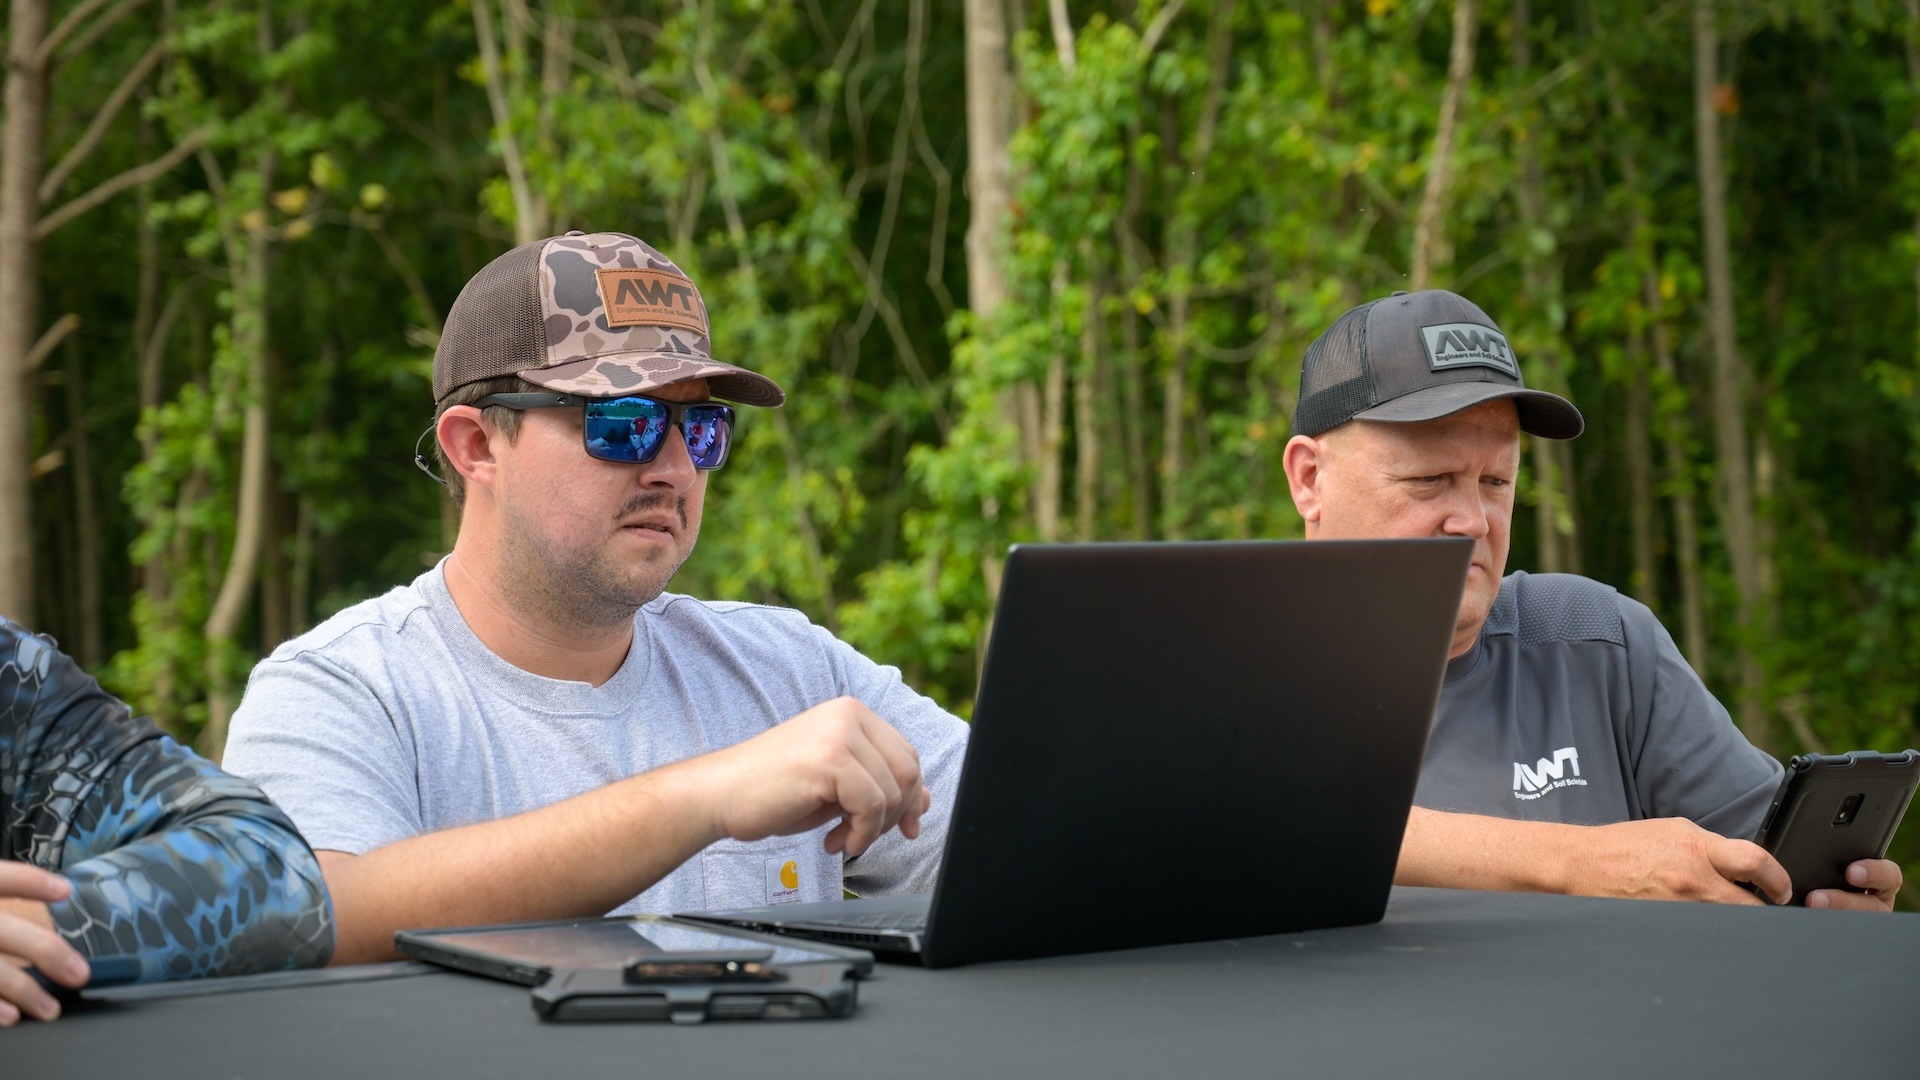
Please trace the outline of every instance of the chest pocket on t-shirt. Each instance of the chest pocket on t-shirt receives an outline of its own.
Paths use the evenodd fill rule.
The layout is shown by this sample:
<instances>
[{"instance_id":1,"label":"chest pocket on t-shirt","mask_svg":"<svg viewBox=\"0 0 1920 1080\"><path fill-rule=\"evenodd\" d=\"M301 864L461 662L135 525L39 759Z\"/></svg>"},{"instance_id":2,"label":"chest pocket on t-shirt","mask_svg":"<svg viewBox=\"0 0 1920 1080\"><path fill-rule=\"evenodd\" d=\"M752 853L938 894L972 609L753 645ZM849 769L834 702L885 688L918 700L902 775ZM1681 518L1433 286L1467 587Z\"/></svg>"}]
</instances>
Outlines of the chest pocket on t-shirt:
<instances>
[{"instance_id":1,"label":"chest pocket on t-shirt","mask_svg":"<svg viewBox=\"0 0 1920 1080\"><path fill-rule=\"evenodd\" d=\"M754 842L723 840L705 849L700 857L704 880L706 906L710 909L749 907L837 899L841 892L823 878L838 875L838 859L830 860L820 848L817 832L799 836L774 837Z\"/></svg>"}]
</instances>

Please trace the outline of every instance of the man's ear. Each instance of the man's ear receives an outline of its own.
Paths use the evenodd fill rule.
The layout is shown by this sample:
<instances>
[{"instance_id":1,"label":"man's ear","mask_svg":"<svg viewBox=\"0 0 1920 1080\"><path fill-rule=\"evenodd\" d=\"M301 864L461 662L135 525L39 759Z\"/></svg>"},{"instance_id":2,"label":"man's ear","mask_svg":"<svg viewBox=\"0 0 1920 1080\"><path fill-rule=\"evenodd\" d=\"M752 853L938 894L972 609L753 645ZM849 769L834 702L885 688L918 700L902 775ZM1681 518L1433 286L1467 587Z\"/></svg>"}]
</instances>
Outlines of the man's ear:
<instances>
[{"instance_id":1,"label":"man's ear","mask_svg":"<svg viewBox=\"0 0 1920 1080\"><path fill-rule=\"evenodd\" d=\"M469 485L469 498L473 486L491 489L495 478L497 463L494 451L494 438L503 434L485 423L480 409L469 405L449 407L437 422L436 436L447 459L448 466L461 474Z\"/></svg>"},{"instance_id":2,"label":"man's ear","mask_svg":"<svg viewBox=\"0 0 1920 1080\"><path fill-rule=\"evenodd\" d=\"M1295 506L1302 519L1310 526L1318 524L1322 511L1322 501L1320 487L1324 474L1327 450L1326 444L1315 438L1303 435L1293 435L1283 450L1283 466Z\"/></svg>"}]
</instances>

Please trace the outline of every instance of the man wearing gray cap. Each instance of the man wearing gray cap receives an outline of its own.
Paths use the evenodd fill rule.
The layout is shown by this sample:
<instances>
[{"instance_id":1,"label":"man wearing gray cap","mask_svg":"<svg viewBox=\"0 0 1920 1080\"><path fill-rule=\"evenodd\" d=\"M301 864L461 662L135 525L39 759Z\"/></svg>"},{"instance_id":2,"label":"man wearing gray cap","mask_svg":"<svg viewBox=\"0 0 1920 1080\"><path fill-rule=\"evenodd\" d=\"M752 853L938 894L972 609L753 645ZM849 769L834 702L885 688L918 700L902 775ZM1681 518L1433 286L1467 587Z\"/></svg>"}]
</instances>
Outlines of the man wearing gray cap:
<instances>
[{"instance_id":1,"label":"man wearing gray cap","mask_svg":"<svg viewBox=\"0 0 1920 1080\"><path fill-rule=\"evenodd\" d=\"M1507 339L1479 307L1450 291L1432 290L1381 298L1347 312L1308 348L1285 470L1309 539L1467 536L1476 544L1429 745L1395 880L1402 884L1759 903L1743 882L1784 903L1792 886L1780 864L1747 839L1757 833L1783 772L1780 764L1745 740L1647 607L1596 581L1564 574L1505 573L1522 434L1568 440L1581 434L1585 422L1572 403L1526 387ZM1849 866L1847 878L1860 891L1820 890L1807 896L1807 906L1889 911L1903 880L1897 863L1868 859Z\"/></svg>"},{"instance_id":2,"label":"man wearing gray cap","mask_svg":"<svg viewBox=\"0 0 1920 1080\"><path fill-rule=\"evenodd\" d=\"M777 408L785 393L767 377L711 357L707 311L694 283L658 251L629 235L572 233L512 249L481 270L453 304L433 364L438 456L462 519L453 553L409 585L346 609L259 663L234 719L224 765L256 782L287 812L316 851L333 898L339 964L387 958L395 929L597 915L753 906L931 889L966 738L966 725L795 611L752 604L706 602L664 590L697 541L709 473L726 463L737 417L726 401Z\"/></svg>"}]
</instances>

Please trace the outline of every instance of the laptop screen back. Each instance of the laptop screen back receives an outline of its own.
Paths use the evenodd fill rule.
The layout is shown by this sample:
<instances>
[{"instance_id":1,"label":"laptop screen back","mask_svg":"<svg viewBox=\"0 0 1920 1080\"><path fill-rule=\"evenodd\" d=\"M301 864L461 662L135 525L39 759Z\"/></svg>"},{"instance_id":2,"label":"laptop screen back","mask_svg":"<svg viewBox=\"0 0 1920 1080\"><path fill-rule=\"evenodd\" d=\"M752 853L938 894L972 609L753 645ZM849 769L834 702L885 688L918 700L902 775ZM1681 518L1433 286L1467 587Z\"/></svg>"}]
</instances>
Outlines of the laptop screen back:
<instances>
[{"instance_id":1,"label":"laptop screen back","mask_svg":"<svg viewBox=\"0 0 1920 1080\"><path fill-rule=\"evenodd\" d=\"M1378 921L1384 910L1447 658L1472 545L1465 539L1441 540L1110 544L1015 547L1009 555L923 957L930 966L1252 935Z\"/></svg>"}]
</instances>

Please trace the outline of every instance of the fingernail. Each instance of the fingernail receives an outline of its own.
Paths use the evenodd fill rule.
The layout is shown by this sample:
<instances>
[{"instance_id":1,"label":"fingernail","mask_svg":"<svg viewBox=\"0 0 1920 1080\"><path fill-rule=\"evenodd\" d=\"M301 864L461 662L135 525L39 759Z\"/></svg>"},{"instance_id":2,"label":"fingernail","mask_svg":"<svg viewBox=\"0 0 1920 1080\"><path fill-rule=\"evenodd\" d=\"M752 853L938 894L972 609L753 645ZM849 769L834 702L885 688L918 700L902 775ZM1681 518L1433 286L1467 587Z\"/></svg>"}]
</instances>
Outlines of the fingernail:
<instances>
[{"instance_id":1,"label":"fingernail","mask_svg":"<svg viewBox=\"0 0 1920 1080\"><path fill-rule=\"evenodd\" d=\"M1847 880L1851 883L1857 885L1865 885L1869 874L1865 867L1856 864L1848 867L1846 874Z\"/></svg>"},{"instance_id":2,"label":"fingernail","mask_svg":"<svg viewBox=\"0 0 1920 1080\"><path fill-rule=\"evenodd\" d=\"M43 993L33 1002L32 1011L36 1018L45 1021L51 1021L58 1018L59 1012L59 1003L49 995Z\"/></svg>"},{"instance_id":3,"label":"fingernail","mask_svg":"<svg viewBox=\"0 0 1920 1080\"><path fill-rule=\"evenodd\" d=\"M63 967L63 971L69 981L76 982L86 980L90 974L90 967L86 960L76 955L68 960Z\"/></svg>"},{"instance_id":4,"label":"fingernail","mask_svg":"<svg viewBox=\"0 0 1920 1080\"><path fill-rule=\"evenodd\" d=\"M1824 891L1816 891L1807 895L1806 904L1807 908L1827 908L1829 905L1828 897Z\"/></svg>"}]
</instances>

